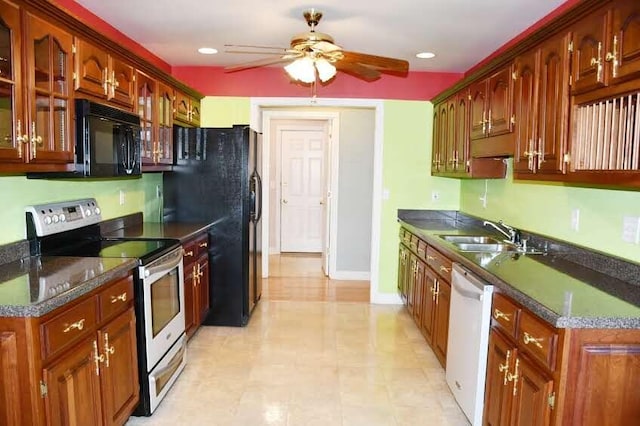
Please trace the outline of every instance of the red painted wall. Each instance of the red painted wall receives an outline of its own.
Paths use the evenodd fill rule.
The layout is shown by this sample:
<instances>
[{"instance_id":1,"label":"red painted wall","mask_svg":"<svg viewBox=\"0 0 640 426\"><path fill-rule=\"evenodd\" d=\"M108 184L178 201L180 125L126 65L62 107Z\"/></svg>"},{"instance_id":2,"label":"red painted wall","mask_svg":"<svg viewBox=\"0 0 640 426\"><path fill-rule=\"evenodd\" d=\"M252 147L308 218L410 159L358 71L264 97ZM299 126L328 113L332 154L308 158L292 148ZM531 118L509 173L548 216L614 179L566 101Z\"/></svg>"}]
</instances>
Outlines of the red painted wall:
<instances>
[{"instance_id":1,"label":"red painted wall","mask_svg":"<svg viewBox=\"0 0 640 426\"><path fill-rule=\"evenodd\" d=\"M252 69L231 73L225 73L222 67L173 67L173 76L206 95L219 96L268 97L312 97L312 87L292 83L284 70L280 67L269 67ZM463 75L456 73L410 72L407 78L385 75L375 82L366 82L339 72L335 79L325 86L320 84L317 88L317 96L324 98L359 98L382 99L427 100L459 80Z\"/></svg>"}]
</instances>

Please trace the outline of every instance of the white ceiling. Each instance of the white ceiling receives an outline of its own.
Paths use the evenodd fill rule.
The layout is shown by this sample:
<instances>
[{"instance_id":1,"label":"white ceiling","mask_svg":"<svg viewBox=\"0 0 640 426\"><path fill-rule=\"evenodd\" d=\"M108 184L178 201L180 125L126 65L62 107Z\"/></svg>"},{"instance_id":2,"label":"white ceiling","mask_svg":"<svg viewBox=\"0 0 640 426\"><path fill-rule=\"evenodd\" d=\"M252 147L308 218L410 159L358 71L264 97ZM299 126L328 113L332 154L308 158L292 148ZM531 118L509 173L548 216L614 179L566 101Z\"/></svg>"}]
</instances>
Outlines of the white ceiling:
<instances>
[{"instance_id":1,"label":"white ceiling","mask_svg":"<svg viewBox=\"0 0 640 426\"><path fill-rule=\"evenodd\" d=\"M410 71L464 72L535 22L564 2L564 0L399 0L374 2L366 0L318 0L314 2L287 0L258 1L252 0L75 0L79 3L172 65L226 66L267 57L260 55L245 55L224 53L224 44L244 44L288 47L291 36L309 30L301 12L312 7L323 11L324 16L316 30L332 35L336 43L346 50L405 59L410 62ZM200 55L196 49L204 46L217 48L221 53L214 55ZM435 59L421 60L414 57L419 51L431 51L437 54Z\"/></svg>"}]
</instances>

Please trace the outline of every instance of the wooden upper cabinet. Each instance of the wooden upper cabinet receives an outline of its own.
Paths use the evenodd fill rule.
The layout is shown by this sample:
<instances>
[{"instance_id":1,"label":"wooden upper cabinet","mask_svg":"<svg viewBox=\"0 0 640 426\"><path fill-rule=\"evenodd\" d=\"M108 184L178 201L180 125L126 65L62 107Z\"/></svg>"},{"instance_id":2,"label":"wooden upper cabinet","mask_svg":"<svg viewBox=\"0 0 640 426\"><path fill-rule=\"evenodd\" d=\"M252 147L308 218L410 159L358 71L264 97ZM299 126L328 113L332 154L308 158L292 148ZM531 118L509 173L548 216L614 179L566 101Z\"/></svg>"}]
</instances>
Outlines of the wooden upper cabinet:
<instances>
[{"instance_id":1,"label":"wooden upper cabinet","mask_svg":"<svg viewBox=\"0 0 640 426\"><path fill-rule=\"evenodd\" d=\"M159 82L157 101L158 105L157 110L158 115L157 124L158 128L157 130L158 138L156 152L157 150L156 162L164 164L173 164L173 104L174 92L173 88Z\"/></svg>"},{"instance_id":2,"label":"wooden upper cabinet","mask_svg":"<svg viewBox=\"0 0 640 426\"><path fill-rule=\"evenodd\" d=\"M141 155L143 165L155 164L157 152L156 153L155 142L157 137L154 122L157 114L156 110L157 106L155 99L157 92L157 81L143 73L138 71L136 78L136 103L137 113L140 118L141 134L142 156Z\"/></svg>"},{"instance_id":3,"label":"wooden upper cabinet","mask_svg":"<svg viewBox=\"0 0 640 426\"><path fill-rule=\"evenodd\" d=\"M470 117L470 137L472 140L486 137L486 130L488 121L486 113L487 105L487 84L486 80L481 80L471 85L469 89L470 95L469 101Z\"/></svg>"},{"instance_id":4,"label":"wooden upper cabinet","mask_svg":"<svg viewBox=\"0 0 640 426\"><path fill-rule=\"evenodd\" d=\"M438 160L439 150L440 128L439 112L440 108L440 104L435 104L433 110L433 126L432 147L431 170L431 174L438 174Z\"/></svg>"},{"instance_id":5,"label":"wooden upper cabinet","mask_svg":"<svg viewBox=\"0 0 640 426\"><path fill-rule=\"evenodd\" d=\"M447 101L447 116L448 118L446 130L447 134L444 142L439 149L446 154L443 159L444 163L442 166L447 172L455 172L457 168L458 159L457 161L456 136L456 97L454 96Z\"/></svg>"},{"instance_id":6,"label":"wooden upper cabinet","mask_svg":"<svg viewBox=\"0 0 640 426\"><path fill-rule=\"evenodd\" d=\"M487 136L496 136L508 133L512 131L512 72L512 67L509 66L495 74L488 79L488 103L486 115L488 119L487 128Z\"/></svg>"},{"instance_id":7,"label":"wooden upper cabinet","mask_svg":"<svg viewBox=\"0 0 640 426\"><path fill-rule=\"evenodd\" d=\"M199 127L201 122L201 103L199 99L191 98L190 97L191 107L191 124L196 127Z\"/></svg>"},{"instance_id":8,"label":"wooden upper cabinet","mask_svg":"<svg viewBox=\"0 0 640 426\"><path fill-rule=\"evenodd\" d=\"M539 70L539 56L540 50L536 49L520 56L515 59L514 104L514 113L516 117L515 134L514 171L518 173L533 173L534 169L534 153L537 142L537 97Z\"/></svg>"},{"instance_id":9,"label":"wooden upper cabinet","mask_svg":"<svg viewBox=\"0 0 640 426\"><path fill-rule=\"evenodd\" d=\"M470 170L467 164L469 159L470 130L469 115L469 106L468 91L464 90L457 94L455 100L456 104L455 111L455 132L454 155L453 159L454 171L459 172L465 172Z\"/></svg>"},{"instance_id":10,"label":"wooden upper cabinet","mask_svg":"<svg viewBox=\"0 0 640 426\"><path fill-rule=\"evenodd\" d=\"M26 16L26 36L24 40L26 45L26 68L28 72L27 85L28 123L23 132L28 134L30 149L30 162L39 163L66 163L73 162L74 146L74 132L71 125L71 118L74 112L73 99L73 62L72 58L73 40L71 35L27 11Z\"/></svg>"},{"instance_id":11,"label":"wooden upper cabinet","mask_svg":"<svg viewBox=\"0 0 640 426\"><path fill-rule=\"evenodd\" d=\"M95 96L100 99L105 99L131 110L133 103L134 86L133 75L133 67L111 56L108 52L81 39L75 38L75 90L81 92Z\"/></svg>"},{"instance_id":12,"label":"wooden upper cabinet","mask_svg":"<svg viewBox=\"0 0 640 426\"><path fill-rule=\"evenodd\" d=\"M602 9L577 22L571 29L573 33L572 42L573 57L572 62L572 94L577 94L607 86L609 72L605 72L605 67L608 68L608 64L605 60L608 44L607 30L608 10Z\"/></svg>"},{"instance_id":13,"label":"wooden upper cabinet","mask_svg":"<svg viewBox=\"0 0 640 426\"><path fill-rule=\"evenodd\" d=\"M616 83L627 80L631 78L640 78L640 3L636 0L618 0L612 8L612 31L611 48L607 50L607 55L604 59L612 64L612 82Z\"/></svg>"},{"instance_id":14,"label":"wooden upper cabinet","mask_svg":"<svg viewBox=\"0 0 640 426\"><path fill-rule=\"evenodd\" d=\"M21 69L21 54L22 42L20 12L17 6L4 0L0 0L0 56L6 60L0 62L0 162L24 162L24 146L22 139L26 124L22 102L23 87Z\"/></svg>"},{"instance_id":15,"label":"wooden upper cabinet","mask_svg":"<svg viewBox=\"0 0 640 426\"><path fill-rule=\"evenodd\" d=\"M180 91L176 91L174 106L174 120L191 126L198 127L201 121L200 102L199 100L191 97Z\"/></svg>"}]
</instances>

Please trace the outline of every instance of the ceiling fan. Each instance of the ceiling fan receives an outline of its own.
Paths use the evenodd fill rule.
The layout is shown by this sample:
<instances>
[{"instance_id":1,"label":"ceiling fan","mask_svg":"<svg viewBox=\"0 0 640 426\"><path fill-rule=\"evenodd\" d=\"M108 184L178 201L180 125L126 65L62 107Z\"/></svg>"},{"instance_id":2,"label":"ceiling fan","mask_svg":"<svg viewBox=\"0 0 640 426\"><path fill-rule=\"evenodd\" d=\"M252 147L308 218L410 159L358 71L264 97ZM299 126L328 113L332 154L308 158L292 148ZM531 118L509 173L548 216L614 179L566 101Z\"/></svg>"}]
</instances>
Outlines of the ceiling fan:
<instances>
[{"instance_id":1,"label":"ceiling fan","mask_svg":"<svg viewBox=\"0 0 640 426\"><path fill-rule=\"evenodd\" d=\"M239 45L225 45L225 47L248 49L261 49L257 51L239 50L228 50L227 53L251 53L279 55L275 58L267 58L249 62L225 68L225 72L233 72L265 66L280 64L286 64L284 68L293 79L307 84L314 83L318 77L321 82L325 83L331 80L339 71L369 82L379 79L382 73L404 76L408 73L409 63L405 60L343 50L340 46L334 44L334 40L330 35L314 31L323 15L320 11L311 8L302 13L310 29L310 31L292 36L289 48L282 48L263 46Z\"/></svg>"}]
</instances>

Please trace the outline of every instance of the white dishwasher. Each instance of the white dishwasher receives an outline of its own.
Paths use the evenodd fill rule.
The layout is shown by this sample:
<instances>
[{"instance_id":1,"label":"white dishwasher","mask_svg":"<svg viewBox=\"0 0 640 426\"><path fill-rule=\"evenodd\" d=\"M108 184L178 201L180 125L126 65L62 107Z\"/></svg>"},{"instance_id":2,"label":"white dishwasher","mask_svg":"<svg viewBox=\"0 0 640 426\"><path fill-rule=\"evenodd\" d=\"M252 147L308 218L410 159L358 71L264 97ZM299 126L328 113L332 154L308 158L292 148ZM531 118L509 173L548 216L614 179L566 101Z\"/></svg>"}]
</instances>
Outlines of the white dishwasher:
<instances>
[{"instance_id":1,"label":"white dishwasher","mask_svg":"<svg viewBox=\"0 0 640 426\"><path fill-rule=\"evenodd\" d=\"M482 421L489 332L491 316L491 309L493 286L482 281L459 264L454 263L452 270L452 282L446 368L446 381L459 405L473 426L481 425Z\"/></svg>"}]
</instances>

